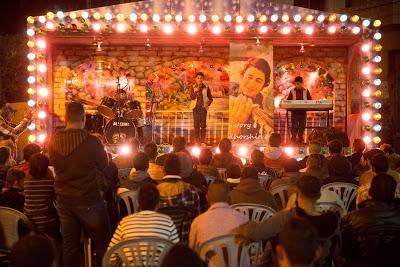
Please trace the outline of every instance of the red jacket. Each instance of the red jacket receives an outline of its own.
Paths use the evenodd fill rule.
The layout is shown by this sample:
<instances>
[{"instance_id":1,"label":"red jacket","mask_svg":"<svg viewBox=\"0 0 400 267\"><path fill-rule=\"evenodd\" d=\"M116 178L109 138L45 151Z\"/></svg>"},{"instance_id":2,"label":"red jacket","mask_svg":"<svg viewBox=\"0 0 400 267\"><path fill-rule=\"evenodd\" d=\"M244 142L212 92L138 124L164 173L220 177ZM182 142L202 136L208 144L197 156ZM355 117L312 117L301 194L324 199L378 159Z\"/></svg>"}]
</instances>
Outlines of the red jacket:
<instances>
[{"instance_id":1,"label":"red jacket","mask_svg":"<svg viewBox=\"0 0 400 267\"><path fill-rule=\"evenodd\" d=\"M208 107L213 101L213 99L210 88L203 83L200 85L201 89L203 89L201 90L198 90L195 94L194 89L194 85L196 84L192 84L189 89L189 93L191 100L193 100L197 99L196 107L197 106L204 106L204 104L202 105L203 98L202 94L202 90L205 88L206 88L207 92L207 96L208 100L207 105Z\"/></svg>"},{"instance_id":2,"label":"red jacket","mask_svg":"<svg viewBox=\"0 0 400 267\"><path fill-rule=\"evenodd\" d=\"M291 90L287 98L287 100L312 100L311 94L310 94L309 90L308 90L303 87L302 87L299 89L295 88ZM308 99L304 99L304 91L308 91L306 93L306 98ZM295 99L293 99L293 93L292 95L293 90L295 93Z\"/></svg>"}]
</instances>

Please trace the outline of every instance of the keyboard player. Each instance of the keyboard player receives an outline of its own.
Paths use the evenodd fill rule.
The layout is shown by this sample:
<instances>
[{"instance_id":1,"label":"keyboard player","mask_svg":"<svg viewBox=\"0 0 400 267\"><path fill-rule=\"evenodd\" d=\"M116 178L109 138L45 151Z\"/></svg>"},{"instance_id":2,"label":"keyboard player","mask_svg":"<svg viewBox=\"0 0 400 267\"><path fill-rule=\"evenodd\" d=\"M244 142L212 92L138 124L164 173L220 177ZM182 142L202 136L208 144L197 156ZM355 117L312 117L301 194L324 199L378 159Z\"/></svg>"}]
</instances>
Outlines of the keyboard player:
<instances>
[{"instance_id":1,"label":"keyboard player","mask_svg":"<svg viewBox=\"0 0 400 267\"><path fill-rule=\"evenodd\" d=\"M292 110L291 113L291 141L294 143L304 143L304 135L306 124L306 111L298 110ZM312 100L309 90L303 87L303 79L301 76L297 76L294 81L295 82L295 86L290 92L286 100Z\"/></svg>"}]
</instances>

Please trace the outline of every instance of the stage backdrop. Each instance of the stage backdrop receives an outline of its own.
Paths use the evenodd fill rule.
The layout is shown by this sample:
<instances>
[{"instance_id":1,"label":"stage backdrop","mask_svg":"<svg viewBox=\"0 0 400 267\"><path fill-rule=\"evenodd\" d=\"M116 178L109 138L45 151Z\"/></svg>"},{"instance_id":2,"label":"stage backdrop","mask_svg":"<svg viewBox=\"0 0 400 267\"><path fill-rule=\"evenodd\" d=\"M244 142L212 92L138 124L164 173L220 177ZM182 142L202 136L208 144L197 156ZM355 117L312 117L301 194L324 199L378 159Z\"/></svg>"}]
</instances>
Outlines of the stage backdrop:
<instances>
[{"instance_id":1,"label":"stage backdrop","mask_svg":"<svg viewBox=\"0 0 400 267\"><path fill-rule=\"evenodd\" d=\"M254 143L263 143L268 136L273 132L274 126L273 116L274 112L273 81L273 47L271 43L260 45L253 43L232 43L230 46L230 62L229 66L230 80L229 115L229 137L236 141Z\"/></svg>"}]
</instances>

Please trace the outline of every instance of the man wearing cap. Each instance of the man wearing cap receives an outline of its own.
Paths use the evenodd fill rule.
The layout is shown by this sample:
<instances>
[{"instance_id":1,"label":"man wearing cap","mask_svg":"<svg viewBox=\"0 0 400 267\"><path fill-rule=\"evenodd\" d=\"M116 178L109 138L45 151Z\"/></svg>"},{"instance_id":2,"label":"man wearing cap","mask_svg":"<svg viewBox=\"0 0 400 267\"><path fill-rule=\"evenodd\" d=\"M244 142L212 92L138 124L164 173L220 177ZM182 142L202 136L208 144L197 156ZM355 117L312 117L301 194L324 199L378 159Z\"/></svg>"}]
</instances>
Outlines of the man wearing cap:
<instances>
[{"instance_id":1,"label":"man wearing cap","mask_svg":"<svg viewBox=\"0 0 400 267\"><path fill-rule=\"evenodd\" d=\"M13 126L10 122L12 118L12 117L16 111L9 103L5 103L1 105L0 116L0 140L3 139L7 139L12 138L13 140L17 139L17 138L27 127L29 125L32 118L32 111L30 110L27 111L24 118L17 126Z\"/></svg>"}]
</instances>

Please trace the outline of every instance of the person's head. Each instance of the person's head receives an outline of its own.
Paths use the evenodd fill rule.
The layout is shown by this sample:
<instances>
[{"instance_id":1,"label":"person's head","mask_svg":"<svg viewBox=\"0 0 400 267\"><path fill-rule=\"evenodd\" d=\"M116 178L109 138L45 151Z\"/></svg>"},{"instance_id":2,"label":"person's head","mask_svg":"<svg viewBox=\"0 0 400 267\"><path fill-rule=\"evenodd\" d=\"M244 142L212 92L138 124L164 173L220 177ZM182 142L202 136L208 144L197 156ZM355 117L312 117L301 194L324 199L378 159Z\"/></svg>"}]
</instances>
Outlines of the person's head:
<instances>
[{"instance_id":1,"label":"person's head","mask_svg":"<svg viewBox=\"0 0 400 267\"><path fill-rule=\"evenodd\" d=\"M195 78L195 82L198 86L199 85L203 82L205 77L204 73L200 72L197 72Z\"/></svg>"},{"instance_id":2,"label":"person's head","mask_svg":"<svg viewBox=\"0 0 400 267\"><path fill-rule=\"evenodd\" d=\"M309 154L321 154L322 150L322 147L320 142L316 141L311 141L308 146Z\"/></svg>"},{"instance_id":3,"label":"person's head","mask_svg":"<svg viewBox=\"0 0 400 267\"><path fill-rule=\"evenodd\" d=\"M321 185L320 181L317 177L309 176L303 175L305 176L300 177L298 181L297 182L297 186L299 190L299 196L303 199L315 202L320 198L321 194L320 189L321 191Z\"/></svg>"},{"instance_id":4,"label":"person's head","mask_svg":"<svg viewBox=\"0 0 400 267\"><path fill-rule=\"evenodd\" d=\"M149 158L146 153L142 152L140 152L136 154L133 159L133 167L138 171L147 171L149 167Z\"/></svg>"},{"instance_id":5,"label":"person's head","mask_svg":"<svg viewBox=\"0 0 400 267\"><path fill-rule=\"evenodd\" d=\"M250 179L258 180L258 171L255 167L249 166L244 166L241 173L241 180Z\"/></svg>"},{"instance_id":6,"label":"person's head","mask_svg":"<svg viewBox=\"0 0 400 267\"><path fill-rule=\"evenodd\" d=\"M363 151L364 151L366 147L365 142L361 139L355 139L353 142L353 144L352 149L354 153L363 153Z\"/></svg>"},{"instance_id":7,"label":"person's head","mask_svg":"<svg viewBox=\"0 0 400 267\"><path fill-rule=\"evenodd\" d=\"M185 245L181 244L177 243L179 244L176 244L169 250L165 256L161 265L161 267L174 267L178 266L183 267L204 267L208 266L205 263L194 250Z\"/></svg>"},{"instance_id":8,"label":"person's head","mask_svg":"<svg viewBox=\"0 0 400 267\"><path fill-rule=\"evenodd\" d=\"M269 146L272 147L280 147L281 145L281 135L278 133L272 133L269 138Z\"/></svg>"},{"instance_id":9,"label":"person's head","mask_svg":"<svg viewBox=\"0 0 400 267\"><path fill-rule=\"evenodd\" d=\"M371 160L371 164L373 171L378 174L381 173L385 173L388 171L389 167L389 162L387 156L382 153L378 154L376 154Z\"/></svg>"},{"instance_id":10,"label":"person's head","mask_svg":"<svg viewBox=\"0 0 400 267\"><path fill-rule=\"evenodd\" d=\"M390 169L395 170L400 166L400 155L396 153L392 153L392 154L388 156L389 166Z\"/></svg>"},{"instance_id":11,"label":"person's head","mask_svg":"<svg viewBox=\"0 0 400 267\"><path fill-rule=\"evenodd\" d=\"M316 166L322 168L323 161L322 161L321 157L317 154L313 154L309 155L306 162L306 166L307 168L312 166Z\"/></svg>"},{"instance_id":12,"label":"person's head","mask_svg":"<svg viewBox=\"0 0 400 267\"><path fill-rule=\"evenodd\" d=\"M24 186L24 182L25 174L23 171L18 170L14 168L10 168L7 172L6 179L6 186L9 188L15 188L20 189L22 190Z\"/></svg>"},{"instance_id":13,"label":"person's head","mask_svg":"<svg viewBox=\"0 0 400 267\"><path fill-rule=\"evenodd\" d=\"M23 156L25 161L28 162L30 158L33 154L40 153L42 151L41 147L37 144L33 143L29 143L31 144L26 145L23 150Z\"/></svg>"},{"instance_id":14,"label":"person's head","mask_svg":"<svg viewBox=\"0 0 400 267\"><path fill-rule=\"evenodd\" d=\"M329 166L328 167L330 176L335 176L348 177L352 175L352 167L350 161L344 156L340 154L337 154L333 156L329 162Z\"/></svg>"},{"instance_id":15,"label":"person's head","mask_svg":"<svg viewBox=\"0 0 400 267\"><path fill-rule=\"evenodd\" d=\"M242 78L240 84L239 83L240 88L240 92L249 97L254 97L259 94L262 89L269 85L270 79L271 68L269 64L265 59L261 58L251 58L245 65L242 72Z\"/></svg>"},{"instance_id":16,"label":"person's head","mask_svg":"<svg viewBox=\"0 0 400 267\"><path fill-rule=\"evenodd\" d=\"M371 168L372 168L372 166L371 162L373 157L378 154L384 154L384 152L382 150L378 149L371 149L371 150L364 152L363 155L364 160L366 160Z\"/></svg>"},{"instance_id":17,"label":"person's head","mask_svg":"<svg viewBox=\"0 0 400 267\"><path fill-rule=\"evenodd\" d=\"M121 89L118 89L115 93L115 97L117 101L123 102L127 99L127 95L125 90Z\"/></svg>"},{"instance_id":18,"label":"person's head","mask_svg":"<svg viewBox=\"0 0 400 267\"><path fill-rule=\"evenodd\" d=\"M334 154L338 154L342 153L343 147L343 145L339 140L335 139L333 140L331 140L328 144L329 153L332 155Z\"/></svg>"},{"instance_id":19,"label":"person's head","mask_svg":"<svg viewBox=\"0 0 400 267\"><path fill-rule=\"evenodd\" d=\"M212 159L213 155L211 150L207 148L202 148L199 155L199 163L203 165L207 165L211 164Z\"/></svg>"},{"instance_id":20,"label":"person's head","mask_svg":"<svg viewBox=\"0 0 400 267\"><path fill-rule=\"evenodd\" d=\"M187 144L186 145L186 140L184 136L176 136L173 140L172 144L173 148L173 152L179 152L185 149Z\"/></svg>"},{"instance_id":21,"label":"person's head","mask_svg":"<svg viewBox=\"0 0 400 267\"><path fill-rule=\"evenodd\" d=\"M227 184L220 180L216 180L208 186L207 195L207 199L210 205L211 205L218 202L224 202L228 203L229 201L229 191L230 193L229 187Z\"/></svg>"},{"instance_id":22,"label":"person's head","mask_svg":"<svg viewBox=\"0 0 400 267\"><path fill-rule=\"evenodd\" d=\"M220 152L230 152L231 148L232 150L232 145L231 140L227 138L224 138L220 140L219 145Z\"/></svg>"},{"instance_id":23,"label":"person's head","mask_svg":"<svg viewBox=\"0 0 400 267\"><path fill-rule=\"evenodd\" d=\"M84 108L82 104L78 102L72 102L67 105L66 109L65 118L67 126L67 128L75 128L82 129L84 128L85 120L85 115Z\"/></svg>"},{"instance_id":24,"label":"person's head","mask_svg":"<svg viewBox=\"0 0 400 267\"><path fill-rule=\"evenodd\" d=\"M373 200L384 202L388 203L394 200L397 184L394 178L390 175L383 173L382 173L373 177L372 181L371 182L371 186L369 190L369 194Z\"/></svg>"},{"instance_id":25,"label":"person's head","mask_svg":"<svg viewBox=\"0 0 400 267\"><path fill-rule=\"evenodd\" d=\"M284 170L286 173L291 172L298 172L299 170L299 164L297 160L293 158L288 158L284 163Z\"/></svg>"},{"instance_id":26,"label":"person's head","mask_svg":"<svg viewBox=\"0 0 400 267\"><path fill-rule=\"evenodd\" d=\"M303 83L303 78L301 76L297 76L298 77L295 77L294 81L295 83L295 87L299 89L300 88L302 87Z\"/></svg>"},{"instance_id":27,"label":"person's head","mask_svg":"<svg viewBox=\"0 0 400 267\"><path fill-rule=\"evenodd\" d=\"M322 168L318 166L311 166L307 168L304 175L307 176L312 176L317 178L321 180L323 177L323 175Z\"/></svg>"},{"instance_id":28,"label":"person's head","mask_svg":"<svg viewBox=\"0 0 400 267\"><path fill-rule=\"evenodd\" d=\"M191 176L193 171L193 163L192 159L188 153L184 152L176 152L178 153L174 153L178 156L180 164L180 170L179 174L182 178L186 178Z\"/></svg>"},{"instance_id":29,"label":"person's head","mask_svg":"<svg viewBox=\"0 0 400 267\"><path fill-rule=\"evenodd\" d=\"M153 142L145 144L144 149L144 153L148 156L150 161L154 161L156 158L158 154L158 149L157 145Z\"/></svg>"},{"instance_id":30,"label":"person's head","mask_svg":"<svg viewBox=\"0 0 400 267\"><path fill-rule=\"evenodd\" d=\"M18 240L11 248L10 261L10 267L34 267L38 266L43 267L51 267L55 266L56 252L55 248L53 244L49 239L42 235L25 235Z\"/></svg>"},{"instance_id":31,"label":"person's head","mask_svg":"<svg viewBox=\"0 0 400 267\"><path fill-rule=\"evenodd\" d=\"M170 154L167 155L165 161L164 160L164 165L165 173L168 175L179 175L181 167L179 157L175 154L170 153Z\"/></svg>"},{"instance_id":32,"label":"person's head","mask_svg":"<svg viewBox=\"0 0 400 267\"><path fill-rule=\"evenodd\" d=\"M264 156L263 152L257 149L256 149L252 151L251 156L251 163L255 165L262 164L264 164Z\"/></svg>"},{"instance_id":33,"label":"person's head","mask_svg":"<svg viewBox=\"0 0 400 267\"><path fill-rule=\"evenodd\" d=\"M311 266L311 265L316 257L318 249L318 234L317 230L310 221L305 218L295 217L289 220L283 227L281 231L278 235L278 243L276 247L277 260L279 267L302 267Z\"/></svg>"},{"instance_id":34,"label":"person's head","mask_svg":"<svg viewBox=\"0 0 400 267\"><path fill-rule=\"evenodd\" d=\"M382 150L385 154L389 156L390 155L394 153L394 149L393 148L390 144L385 143L380 146L380 150Z\"/></svg>"},{"instance_id":35,"label":"person's head","mask_svg":"<svg viewBox=\"0 0 400 267\"><path fill-rule=\"evenodd\" d=\"M46 155L39 153L35 153L30 157L29 162L29 172L32 177L36 179L41 179L46 178L48 173L49 159Z\"/></svg>"},{"instance_id":36,"label":"person's head","mask_svg":"<svg viewBox=\"0 0 400 267\"><path fill-rule=\"evenodd\" d=\"M10 158L11 154L11 152L9 148L7 147L0 147L0 166L3 165L5 165Z\"/></svg>"},{"instance_id":37,"label":"person's head","mask_svg":"<svg viewBox=\"0 0 400 267\"><path fill-rule=\"evenodd\" d=\"M16 153L15 148L16 150L16 147L13 141L9 139L4 139L6 140L0 140L0 147L5 147L9 148L10 152L10 158L14 158L14 157Z\"/></svg>"},{"instance_id":38,"label":"person's head","mask_svg":"<svg viewBox=\"0 0 400 267\"><path fill-rule=\"evenodd\" d=\"M241 168L238 164L234 163L232 163L228 165L226 169L226 175L229 179L230 178L236 179L241 177Z\"/></svg>"},{"instance_id":39,"label":"person's head","mask_svg":"<svg viewBox=\"0 0 400 267\"><path fill-rule=\"evenodd\" d=\"M159 191L155 185L151 183L144 183L140 186L138 196L138 205L140 210L156 210L157 207L159 203L160 197Z\"/></svg>"}]
</instances>

